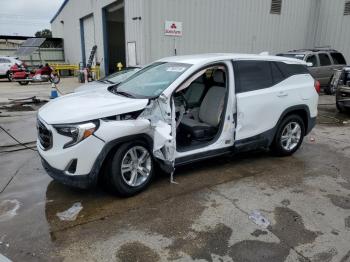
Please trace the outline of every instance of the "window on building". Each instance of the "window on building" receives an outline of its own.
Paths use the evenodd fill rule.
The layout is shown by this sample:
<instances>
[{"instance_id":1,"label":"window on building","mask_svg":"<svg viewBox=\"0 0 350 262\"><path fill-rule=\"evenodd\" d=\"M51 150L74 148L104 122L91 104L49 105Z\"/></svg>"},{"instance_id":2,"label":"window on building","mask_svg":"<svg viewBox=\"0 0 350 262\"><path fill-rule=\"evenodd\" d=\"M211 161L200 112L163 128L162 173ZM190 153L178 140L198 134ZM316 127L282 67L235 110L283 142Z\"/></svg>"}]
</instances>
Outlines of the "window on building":
<instances>
[{"instance_id":1,"label":"window on building","mask_svg":"<svg viewBox=\"0 0 350 262\"><path fill-rule=\"evenodd\" d=\"M310 55L306 60L307 63L312 63L312 66L310 67L316 67L318 66L317 57L314 55Z\"/></svg>"},{"instance_id":2,"label":"window on building","mask_svg":"<svg viewBox=\"0 0 350 262\"><path fill-rule=\"evenodd\" d=\"M326 54L319 54L320 66L327 66L331 65L331 61L328 55Z\"/></svg>"},{"instance_id":3,"label":"window on building","mask_svg":"<svg viewBox=\"0 0 350 262\"><path fill-rule=\"evenodd\" d=\"M346 63L345 59L341 53L331 53L331 56L334 62L334 64L346 65Z\"/></svg>"},{"instance_id":4,"label":"window on building","mask_svg":"<svg viewBox=\"0 0 350 262\"><path fill-rule=\"evenodd\" d=\"M271 8L270 13L273 14L281 14L282 4L282 0L271 0Z\"/></svg>"},{"instance_id":5,"label":"window on building","mask_svg":"<svg viewBox=\"0 0 350 262\"><path fill-rule=\"evenodd\" d=\"M350 1L346 1L345 4L344 11L344 15L350 15Z\"/></svg>"}]
</instances>

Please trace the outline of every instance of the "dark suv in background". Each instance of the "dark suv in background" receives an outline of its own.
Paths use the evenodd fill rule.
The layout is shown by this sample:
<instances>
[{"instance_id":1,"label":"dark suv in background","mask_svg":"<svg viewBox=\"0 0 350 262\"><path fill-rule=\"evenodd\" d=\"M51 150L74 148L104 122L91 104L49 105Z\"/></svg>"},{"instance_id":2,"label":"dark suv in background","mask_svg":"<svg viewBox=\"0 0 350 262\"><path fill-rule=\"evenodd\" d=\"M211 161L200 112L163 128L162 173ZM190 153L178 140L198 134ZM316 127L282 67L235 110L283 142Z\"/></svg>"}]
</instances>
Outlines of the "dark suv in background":
<instances>
[{"instance_id":1,"label":"dark suv in background","mask_svg":"<svg viewBox=\"0 0 350 262\"><path fill-rule=\"evenodd\" d=\"M343 55L339 52L337 50L324 48L316 48L314 49L305 49L289 51L285 53L276 54L277 56L281 56L299 59L310 63L309 68L310 73L315 79L319 81L323 89L326 94L334 94L335 90L330 88L330 81L336 70L342 69L346 65L346 61Z\"/></svg>"}]
</instances>

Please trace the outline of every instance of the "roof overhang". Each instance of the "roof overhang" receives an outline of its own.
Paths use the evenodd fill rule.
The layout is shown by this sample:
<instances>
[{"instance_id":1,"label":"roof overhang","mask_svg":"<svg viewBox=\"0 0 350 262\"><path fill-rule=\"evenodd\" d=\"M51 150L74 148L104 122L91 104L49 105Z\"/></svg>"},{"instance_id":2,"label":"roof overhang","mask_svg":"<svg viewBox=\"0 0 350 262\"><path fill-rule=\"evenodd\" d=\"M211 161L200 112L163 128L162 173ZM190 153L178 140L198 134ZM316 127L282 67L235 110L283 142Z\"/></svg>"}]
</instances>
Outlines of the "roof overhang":
<instances>
[{"instance_id":1,"label":"roof overhang","mask_svg":"<svg viewBox=\"0 0 350 262\"><path fill-rule=\"evenodd\" d=\"M61 12L65 6L68 2L70 0L64 0L64 1L56 13L50 21L50 23L54 23L53 22Z\"/></svg>"}]
</instances>

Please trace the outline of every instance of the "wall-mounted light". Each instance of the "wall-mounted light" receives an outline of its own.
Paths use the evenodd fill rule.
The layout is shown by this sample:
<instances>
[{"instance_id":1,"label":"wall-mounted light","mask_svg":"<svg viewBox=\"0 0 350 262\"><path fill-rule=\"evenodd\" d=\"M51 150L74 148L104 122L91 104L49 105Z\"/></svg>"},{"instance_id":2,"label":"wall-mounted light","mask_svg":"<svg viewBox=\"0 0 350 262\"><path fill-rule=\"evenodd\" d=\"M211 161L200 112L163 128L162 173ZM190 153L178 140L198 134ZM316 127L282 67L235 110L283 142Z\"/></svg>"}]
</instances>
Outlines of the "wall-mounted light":
<instances>
[{"instance_id":1,"label":"wall-mounted light","mask_svg":"<svg viewBox=\"0 0 350 262\"><path fill-rule=\"evenodd\" d=\"M62 24L64 24L64 21L62 20L59 22Z\"/></svg>"},{"instance_id":2,"label":"wall-mounted light","mask_svg":"<svg viewBox=\"0 0 350 262\"><path fill-rule=\"evenodd\" d=\"M136 20L141 20L141 16L137 17L134 17L131 19L135 21Z\"/></svg>"}]
</instances>

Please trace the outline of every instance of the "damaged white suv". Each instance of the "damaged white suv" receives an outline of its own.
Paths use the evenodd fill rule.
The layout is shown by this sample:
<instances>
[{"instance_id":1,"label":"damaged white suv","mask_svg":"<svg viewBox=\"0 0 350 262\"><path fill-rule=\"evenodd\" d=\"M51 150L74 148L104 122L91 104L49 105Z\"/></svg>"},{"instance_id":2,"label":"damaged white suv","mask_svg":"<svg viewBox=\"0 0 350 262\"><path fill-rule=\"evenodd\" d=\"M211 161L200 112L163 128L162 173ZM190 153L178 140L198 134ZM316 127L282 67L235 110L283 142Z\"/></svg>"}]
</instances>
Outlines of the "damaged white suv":
<instances>
[{"instance_id":1,"label":"damaged white suv","mask_svg":"<svg viewBox=\"0 0 350 262\"><path fill-rule=\"evenodd\" d=\"M176 166L229 153L234 153L261 148L269 148L279 155L284 156L293 154L300 146L304 137L315 125L317 112L318 96L315 87L315 81L308 72L304 61L282 57L236 54L206 54L201 55L164 58L144 68L127 80L110 88L66 95L50 102L39 110L37 123L38 131L38 140L37 145L44 166L50 176L64 184L84 188L94 185L100 178L118 193L127 196L137 193L145 188L152 179L156 165L172 174Z\"/></svg>"}]
</instances>

